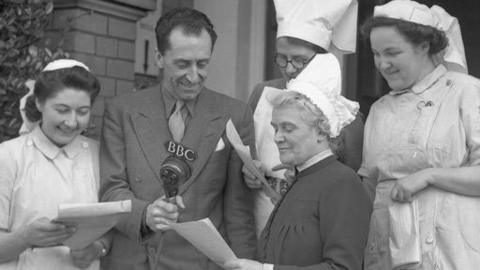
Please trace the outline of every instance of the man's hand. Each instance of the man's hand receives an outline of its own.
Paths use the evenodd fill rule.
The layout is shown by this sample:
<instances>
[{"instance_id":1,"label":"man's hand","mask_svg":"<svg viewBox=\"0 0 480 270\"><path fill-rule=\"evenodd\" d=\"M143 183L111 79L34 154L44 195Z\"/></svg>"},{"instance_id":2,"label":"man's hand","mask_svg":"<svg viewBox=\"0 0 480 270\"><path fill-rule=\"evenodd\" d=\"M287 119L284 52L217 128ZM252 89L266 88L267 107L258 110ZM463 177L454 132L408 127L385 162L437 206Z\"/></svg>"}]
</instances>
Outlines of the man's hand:
<instances>
[{"instance_id":1,"label":"man's hand","mask_svg":"<svg viewBox=\"0 0 480 270\"><path fill-rule=\"evenodd\" d=\"M180 196L173 197L168 200L163 196L147 206L146 219L146 223L149 228L154 231L161 231L168 230L170 224L177 222L179 213L179 209L185 209L185 206L183 202L183 198Z\"/></svg>"},{"instance_id":2,"label":"man's hand","mask_svg":"<svg viewBox=\"0 0 480 270\"><path fill-rule=\"evenodd\" d=\"M252 189L258 189L262 187L262 183L261 182L249 168L244 164L242 168L242 171L244 176L244 180L248 187ZM253 160L254 163L256 167L260 172L260 173L265 174L265 169L262 165L262 163L258 160Z\"/></svg>"}]
</instances>

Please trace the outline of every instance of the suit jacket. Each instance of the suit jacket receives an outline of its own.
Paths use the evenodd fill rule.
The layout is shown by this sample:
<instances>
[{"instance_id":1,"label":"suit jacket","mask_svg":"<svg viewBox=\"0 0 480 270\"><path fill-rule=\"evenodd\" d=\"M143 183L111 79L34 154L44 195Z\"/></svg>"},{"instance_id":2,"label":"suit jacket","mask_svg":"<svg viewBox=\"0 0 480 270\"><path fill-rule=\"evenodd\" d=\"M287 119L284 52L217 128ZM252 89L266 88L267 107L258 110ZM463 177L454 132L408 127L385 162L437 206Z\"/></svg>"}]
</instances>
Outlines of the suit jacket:
<instances>
[{"instance_id":1,"label":"suit jacket","mask_svg":"<svg viewBox=\"0 0 480 270\"><path fill-rule=\"evenodd\" d=\"M100 195L102 201L110 201L132 199L132 212L117 224L110 253L103 261L103 266L107 269L217 269L218 267L175 232L168 231L145 238L140 231L147 205L160 197L164 194L159 173L160 166L169 155L164 144L171 139L161 88L157 86L131 94L117 97L106 103L101 144L100 164L101 168L101 188ZM253 145L254 132L251 112L245 104L226 96L204 88L197 98L194 115L188 122L182 144L198 153L197 159L189 164L192 169L192 176L179 186L179 195L183 196L186 208L179 213L179 222L196 220L209 217L238 257L254 258L256 251L256 243L250 190L244 183L241 171L242 163L226 137L225 132L226 121L231 118L245 144ZM221 140L225 148L217 150L222 145Z\"/></svg>"},{"instance_id":2,"label":"suit jacket","mask_svg":"<svg viewBox=\"0 0 480 270\"><path fill-rule=\"evenodd\" d=\"M363 142L364 118L362 113L358 112L354 121L345 127L342 131L338 140L334 140L334 144L332 148L340 161L351 168L356 172L360 167L362 158ZM249 99L248 103L252 110L252 112L255 112L256 107L265 87L267 86L282 89L286 88L287 79L281 78L260 83L256 85Z\"/></svg>"}]
</instances>

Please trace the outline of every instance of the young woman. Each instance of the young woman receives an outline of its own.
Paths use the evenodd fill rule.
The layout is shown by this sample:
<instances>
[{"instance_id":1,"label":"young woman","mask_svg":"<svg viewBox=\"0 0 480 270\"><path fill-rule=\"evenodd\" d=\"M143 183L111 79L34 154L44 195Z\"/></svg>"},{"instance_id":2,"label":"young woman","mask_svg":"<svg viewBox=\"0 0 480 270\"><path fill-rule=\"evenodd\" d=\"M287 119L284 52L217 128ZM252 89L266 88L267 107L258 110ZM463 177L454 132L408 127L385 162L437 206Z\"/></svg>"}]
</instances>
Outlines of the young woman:
<instances>
[{"instance_id":1,"label":"young woman","mask_svg":"<svg viewBox=\"0 0 480 270\"><path fill-rule=\"evenodd\" d=\"M74 60L63 59L50 62L36 79L33 94L26 101L25 113L29 121L33 123L32 130L16 138L0 144L0 269L99 269L98 258L106 254L110 243L106 237L98 240L82 250L70 250L60 244L75 232L75 228L52 222L57 214L59 203L90 203L97 202L98 184L98 143L81 135L88 125L92 104L100 89L100 83L84 64Z\"/></svg>"}]
</instances>

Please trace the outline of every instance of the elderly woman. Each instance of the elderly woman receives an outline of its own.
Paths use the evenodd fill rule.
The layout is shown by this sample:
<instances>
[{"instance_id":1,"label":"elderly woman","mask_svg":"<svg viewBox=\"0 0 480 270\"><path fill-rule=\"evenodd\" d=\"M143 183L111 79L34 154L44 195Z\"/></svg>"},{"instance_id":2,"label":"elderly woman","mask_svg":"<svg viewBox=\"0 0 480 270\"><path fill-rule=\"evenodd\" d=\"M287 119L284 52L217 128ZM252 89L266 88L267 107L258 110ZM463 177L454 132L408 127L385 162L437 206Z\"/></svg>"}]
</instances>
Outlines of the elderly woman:
<instances>
[{"instance_id":1,"label":"elderly woman","mask_svg":"<svg viewBox=\"0 0 480 270\"><path fill-rule=\"evenodd\" d=\"M480 262L480 162L480 81L468 75L452 71L466 69L465 60L463 56L463 45L457 21L438 6L428 7L409 0L395 0L375 8L374 17L363 26L369 36L376 66L392 90L372 106L365 126L364 159L359 172L371 187L376 186L374 206L365 258L365 269L455 269L478 269Z\"/></svg>"},{"instance_id":2,"label":"elderly woman","mask_svg":"<svg viewBox=\"0 0 480 270\"><path fill-rule=\"evenodd\" d=\"M33 94L26 99L25 114L29 121L29 130L19 137L0 144L0 269L35 270L50 269L99 269L99 258L106 255L110 242L106 235L80 250L72 250L60 244L74 233L75 228L51 221L57 216L58 205L62 203L90 203L98 201L98 143L79 134L88 127L93 102L100 90L100 83L83 63L68 59L61 59L49 63L40 74L35 83Z\"/></svg>"},{"instance_id":3,"label":"elderly woman","mask_svg":"<svg viewBox=\"0 0 480 270\"><path fill-rule=\"evenodd\" d=\"M264 108L271 106L266 100L265 89L273 87L280 89L285 89L289 81L297 77L315 55L328 52L347 53L355 53L357 30L357 11L358 5L356 0L295 0L274 0L277 24L278 24L276 46L275 62L283 78L276 79L258 84L251 94L248 103L252 109L255 127L256 157L256 165L265 175L268 185L262 184L247 167L243 168L246 184L254 191L254 213L257 232L257 237L260 235L279 196L285 192L288 186L288 177L292 172L281 167L274 167L280 163L277 147L274 142L273 130L270 125L271 119L271 111L266 112ZM341 162L356 171L361 165L364 119L360 112L355 117L332 142L332 150ZM274 188L278 195L268 191L269 187ZM319 70L316 76L323 76Z\"/></svg>"},{"instance_id":4,"label":"elderly woman","mask_svg":"<svg viewBox=\"0 0 480 270\"><path fill-rule=\"evenodd\" d=\"M339 95L340 69L336 58L331 54L318 54L294 81L289 84L287 91L280 91L273 99L272 125L275 131L274 139L279 151L281 162L296 168L296 180L290 185L285 194L277 204L269 219L260 239L259 250L261 262L241 259L229 262L225 265L226 269L260 270L267 269L361 269L363 258L363 251L366 243L370 210L370 200L355 172L338 161L332 153L329 144L330 138L339 135L341 129L354 119L358 105L344 98ZM324 76L316 75L320 71Z\"/></svg>"}]
</instances>

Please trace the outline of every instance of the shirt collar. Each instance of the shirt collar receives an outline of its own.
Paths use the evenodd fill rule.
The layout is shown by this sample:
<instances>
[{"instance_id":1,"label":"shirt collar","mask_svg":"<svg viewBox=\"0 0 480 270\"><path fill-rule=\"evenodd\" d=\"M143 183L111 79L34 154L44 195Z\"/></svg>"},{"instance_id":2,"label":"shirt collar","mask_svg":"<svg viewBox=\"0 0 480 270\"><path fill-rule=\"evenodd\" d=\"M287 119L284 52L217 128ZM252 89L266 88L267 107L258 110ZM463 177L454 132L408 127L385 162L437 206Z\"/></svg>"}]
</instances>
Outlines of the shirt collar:
<instances>
[{"instance_id":1,"label":"shirt collar","mask_svg":"<svg viewBox=\"0 0 480 270\"><path fill-rule=\"evenodd\" d=\"M447 71L446 67L440 63L433 71L427 75L414 85L413 85L411 89L395 90L390 91L391 96L392 95L399 95L410 91L417 95L422 93L429 89L432 85L438 81Z\"/></svg>"},{"instance_id":2,"label":"shirt collar","mask_svg":"<svg viewBox=\"0 0 480 270\"><path fill-rule=\"evenodd\" d=\"M65 146L61 148L55 145L44 133L41 129L40 125L38 125L31 131L31 139L36 148L46 156L50 159L55 159L59 154L63 152L68 158L73 159L79 152L81 147L87 147L89 143L85 142L81 142L80 136L76 136L72 142Z\"/></svg>"},{"instance_id":3,"label":"shirt collar","mask_svg":"<svg viewBox=\"0 0 480 270\"><path fill-rule=\"evenodd\" d=\"M332 152L330 149L327 149L315 155L303 163L304 164L299 165L296 167L299 172L300 172L315 164L324 159L334 154Z\"/></svg>"},{"instance_id":4,"label":"shirt collar","mask_svg":"<svg viewBox=\"0 0 480 270\"><path fill-rule=\"evenodd\" d=\"M162 92L165 108L165 114L168 118L172 113L176 102L176 98L164 87L162 87ZM189 114L192 117L194 117L194 113L195 113L194 109L195 107L196 99L194 100L190 100L185 103Z\"/></svg>"}]
</instances>

